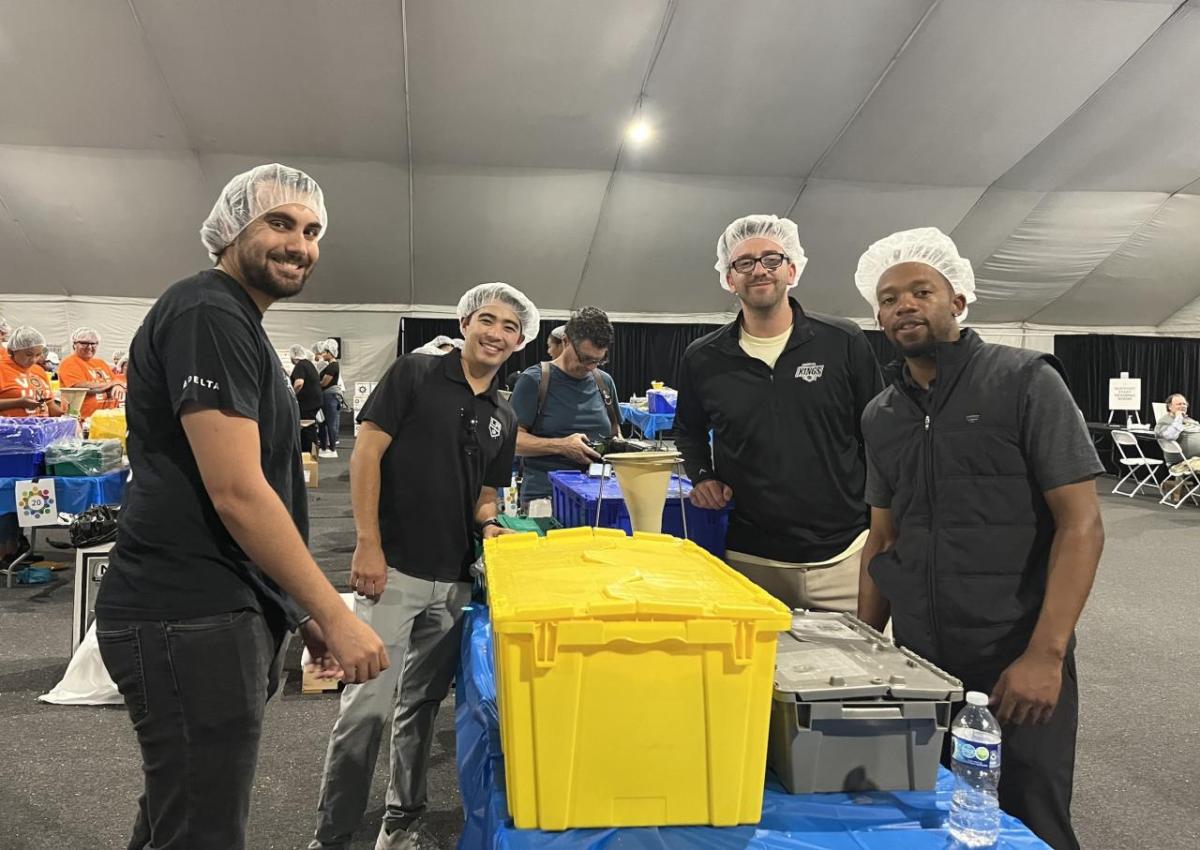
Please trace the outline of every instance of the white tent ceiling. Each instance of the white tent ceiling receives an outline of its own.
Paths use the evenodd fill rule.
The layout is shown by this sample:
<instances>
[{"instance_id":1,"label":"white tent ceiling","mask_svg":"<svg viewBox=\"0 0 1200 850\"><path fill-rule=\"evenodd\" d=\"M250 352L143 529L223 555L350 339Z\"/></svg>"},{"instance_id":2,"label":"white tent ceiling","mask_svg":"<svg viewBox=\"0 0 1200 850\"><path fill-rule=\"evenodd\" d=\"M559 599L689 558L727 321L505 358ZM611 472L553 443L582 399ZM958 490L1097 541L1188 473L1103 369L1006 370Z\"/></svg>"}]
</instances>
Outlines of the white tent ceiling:
<instances>
[{"instance_id":1,"label":"white tent ceiling","mask_svg":"<svg viewBox=\"0 0 1200 850\"><path fill-rule=\"evenodd\" d=\"M1157 325L1200 312L1200 4L1170 0L762 0L0 0L0 293L148 297L207 263L196 230L226 179L257 162L279 160L308 170L324 187L332 221L318 270L302 298L307 302L451 306L464 287L485 280L509 280L550 310L594 302L618 313L710 314L731 308L711 269L715 239L729 219L748 212L787 214L797 220L810 261L798 292L811 308L862 318L868 311L851 284L855 261L866 244L896 229L933 224L951 232L977 267L980 299L973 320L1061 325ZM622 149L622 132L638 106L657 131L649 146Z\"/></svg>"}]
</instances>

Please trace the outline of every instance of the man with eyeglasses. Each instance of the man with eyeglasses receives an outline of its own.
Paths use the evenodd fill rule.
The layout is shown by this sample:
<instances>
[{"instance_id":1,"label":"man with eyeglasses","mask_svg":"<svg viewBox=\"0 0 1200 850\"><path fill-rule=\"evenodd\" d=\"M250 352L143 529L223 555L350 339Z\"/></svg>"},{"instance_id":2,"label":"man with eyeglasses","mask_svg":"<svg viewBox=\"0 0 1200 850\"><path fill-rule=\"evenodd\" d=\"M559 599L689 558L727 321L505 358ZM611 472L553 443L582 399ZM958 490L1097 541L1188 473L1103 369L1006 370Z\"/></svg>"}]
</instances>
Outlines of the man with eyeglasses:
<instances>
[{"instance_id":1,"label":"man with eyeglasses","mask_svg":"<svg viewBox=\"0 0 1200 850\"><path fill-rule=\"evenodd\" d=\"M504 533L497 519L497 488L509 484L516 437L515 415L498 393L498 372L510 355L536 336L540 315L528 298L508 284L492 283L471 288L459 301L458 312L465 343L444 355L413 352L396 359L357 417L361 427L351 458L351 495L357 535L350 576L356 614L382 636L392 665L372 683L347 687L329 740L312 849L348 847L366 811L384 725L392 717L390 777L383 825L376 841L377 850L433 846L422 818L426 805L426 781L437 709L447 694L459 653L462 607L469 602L476 540Z\"/></svg>"},{"instance_id":2,"label":"man with eyeglasses","mask_svg":"<svg viewBox=\"0 0 1200 850\"><path fill-rule=\"evenodd\" d=\"M511 401L520 426L516 450L522 461L521 503L524 508L533 500L552 497L552 490L548 476L549 471L569 469L580 470L601 458L591 445L602 439L617 435L620 421L615 383L610 375L602 370L614 337L613 328L605 312L589 305L575 313L564 327L561 350L556 359L530 367L518 378Z\"/></svg>"},{"instance_id":3,"label":"man with eyeglasses","mask_svg":"<svg viewBox=\"0 0 1200 850\"><path fill-rule=\"evenodd\" d=\"M678 374L677 442L693 485L691 500L700 508L719 509L733 502L726 544L726 561L790 607L853 612L856 608L860 555L867 536L868 514L864 501L865 462L859 420L867 403L883 388L878 366L863 332L851 321L805 311L789 294L807 262L794 222L771 215L750 215L730 223L718 242L716 267L722 287L735 294L743 308L735 321L689 345Z\"/></svg>"},{"instance_id":4,"label":"man with eyeglasses","mask_svg":"<svg viewBox=\"0 0 1200 850\"><path fill-rule=\"evenodd\" d=\"M111 366L96 354L100 340L100 334L93 328L82 327L75 330L72 336L73 353L62 360L58 371L61 386L69 388L86 388L88 392L81 409L80 418L86 420L96 409L118 407L126 398L126 388L116 377Z\"/></svg>"}]
</instances>

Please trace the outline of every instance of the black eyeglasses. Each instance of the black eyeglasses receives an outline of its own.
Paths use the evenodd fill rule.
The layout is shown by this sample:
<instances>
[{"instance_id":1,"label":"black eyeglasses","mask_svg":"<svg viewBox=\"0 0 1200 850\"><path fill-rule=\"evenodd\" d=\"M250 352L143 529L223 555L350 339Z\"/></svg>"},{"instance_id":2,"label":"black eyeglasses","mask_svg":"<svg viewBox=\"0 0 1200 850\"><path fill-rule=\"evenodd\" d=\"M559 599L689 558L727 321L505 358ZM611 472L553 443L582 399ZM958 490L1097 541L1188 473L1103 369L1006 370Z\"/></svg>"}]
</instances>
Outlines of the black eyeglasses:
<instances>
[{"instance_id":1,"label":"black eyeglasses","mask_svg":"<svg viewBox=\"0 0 1200 850\"><path fill-rule=\"evenodd\" d=\"M600 357L590 357L583 355L576 341L568 337L567 339L570 343L575 352L575 356L579 360L580 364L586 368L599 367L606 365L608 362L607 354Z\"/></svg>"},{"instance_id":2,"label":"black eyeglasses","mask_svg":"<svg viewBox=\"0 0 1200 850\"><path fill-rule=\"evenodd\" d=\"M761 264L764 270L771 271L779 269L789 258L784 254L777 252L768 252L758 257L741 257L733 261L730 266L732 270L745 275L752 274L757 264Z\"/></svg>"}]
</instances>

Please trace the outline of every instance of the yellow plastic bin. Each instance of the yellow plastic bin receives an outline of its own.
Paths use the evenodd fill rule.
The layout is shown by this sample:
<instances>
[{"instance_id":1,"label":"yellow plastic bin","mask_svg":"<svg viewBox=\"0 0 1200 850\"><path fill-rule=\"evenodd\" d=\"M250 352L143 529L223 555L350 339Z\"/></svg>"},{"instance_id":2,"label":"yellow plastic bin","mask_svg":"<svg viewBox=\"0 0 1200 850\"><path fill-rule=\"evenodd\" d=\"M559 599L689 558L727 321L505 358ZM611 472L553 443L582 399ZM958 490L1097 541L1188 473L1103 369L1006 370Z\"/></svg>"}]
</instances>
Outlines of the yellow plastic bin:
<instances>
[{"instance_id":1,"label":"yellow plastic bin","mask_svg":"<svg viewBox=\"0 0 1200 850\"><path fill-rule=\"evenodd\" d=\"M777 634L791 627L788 608L694 543L663 535L635 534L631 539L620 530L575 528L549 532L545 538L530 534L500 536L485 542L484 553L494 635L501 734L510 812L517 827L540 829L758 823L761 813Z\"/></svg>"},{"instance_id":2,"label":"yellow plastic bin","mask_svg":"<svg viewBox=\"0 0 1200 850\"><path fill-rule=\"evenodd\" d=\"M100 409L95 411L90 418L89 433L89 439L119 439L123 452L126 448L127 425L126 420L126 413L124 408L116 408L114 409Z\"/></svg>"}]
</instances>

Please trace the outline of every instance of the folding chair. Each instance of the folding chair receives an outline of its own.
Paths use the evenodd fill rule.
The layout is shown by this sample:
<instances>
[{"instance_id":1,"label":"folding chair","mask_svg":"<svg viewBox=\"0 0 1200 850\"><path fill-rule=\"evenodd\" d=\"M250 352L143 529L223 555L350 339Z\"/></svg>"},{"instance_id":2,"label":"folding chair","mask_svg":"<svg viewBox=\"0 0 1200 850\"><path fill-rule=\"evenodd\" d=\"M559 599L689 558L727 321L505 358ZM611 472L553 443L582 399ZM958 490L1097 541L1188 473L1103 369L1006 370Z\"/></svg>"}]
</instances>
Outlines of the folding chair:
<instances>
[{"instance_id":1,"label":"folding chair","mask_svg":"<svg viewBox=\"0 0 1200 850\"><path fill-rule=\"evenodd\" d=\"M1120 462L1128 470L1113 489L1111 493L1134 497L1144 488L1161 492L1157 476L1158 468L1165 464L1162 460L1145 457L1137 438L1127 430L1113 430L1112 436L1120 457ZM1128 481L1132 481L1134 485L1131 491L1120 489Z\"/></svg>"},{"instance_id":2,"label":"folding chair","mask_svg":"<svg viewBox=\"0 0 1200 850\"><path fill-rule=\"evenodd\" d=\"M1190 498L1194 504L1200 504L1197 494L1200 490L1200 476L1185 455L1178 441L1174 440L1158 439L1159 444L1167 464L1167 476L1162 486L1176 479L1174 486L1164 491L1160 503L1177 509ZM1173 502L1172 498L1178 494L1178 498Z\"/></svg>"}]
</instances>

